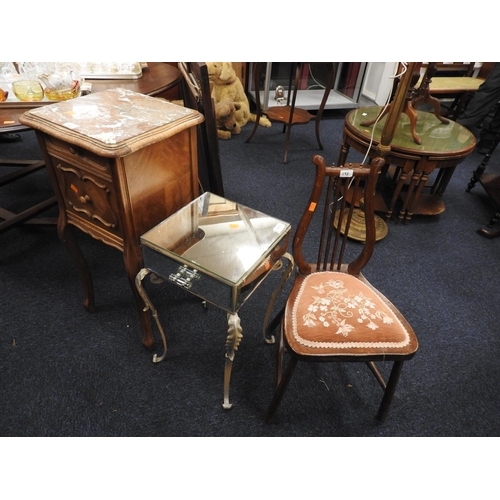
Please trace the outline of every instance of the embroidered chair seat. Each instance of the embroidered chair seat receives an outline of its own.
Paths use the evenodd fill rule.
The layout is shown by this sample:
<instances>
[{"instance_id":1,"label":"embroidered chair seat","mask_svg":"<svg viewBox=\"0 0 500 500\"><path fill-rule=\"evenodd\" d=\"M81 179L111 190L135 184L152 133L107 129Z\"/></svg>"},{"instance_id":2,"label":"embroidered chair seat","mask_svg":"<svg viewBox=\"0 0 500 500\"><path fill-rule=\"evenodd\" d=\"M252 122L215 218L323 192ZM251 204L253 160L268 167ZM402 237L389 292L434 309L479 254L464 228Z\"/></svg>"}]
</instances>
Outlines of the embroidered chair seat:
<instances>
[{"instance_id":1,"label":"embroidered chair seat","mask_svg":"<svg viewBox=\"0 0 500 500\"><path fill-rule=\"evenodd\" d=\"M388 354L407 354L415 348L406 324L389 301L366 281L342 272L327 271L313 273L304 277L289 301L290 306L285 317L285 332L291 332L287 337L288 346L298 354L313 356L317 355L364 356L376 354L382 349Z\"/></svg>"}]
</instances>

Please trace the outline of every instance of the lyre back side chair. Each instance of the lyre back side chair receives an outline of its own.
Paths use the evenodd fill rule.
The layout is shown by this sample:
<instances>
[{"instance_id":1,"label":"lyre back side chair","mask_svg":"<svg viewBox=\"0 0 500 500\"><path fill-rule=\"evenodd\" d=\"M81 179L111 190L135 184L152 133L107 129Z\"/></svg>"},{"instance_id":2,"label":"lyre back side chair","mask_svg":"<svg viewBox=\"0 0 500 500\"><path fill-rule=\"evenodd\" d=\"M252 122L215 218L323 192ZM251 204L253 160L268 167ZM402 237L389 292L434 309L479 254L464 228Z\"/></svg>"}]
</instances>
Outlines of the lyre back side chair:
<instances>
[{"instance_id":1,"label":"lyre back side chair","mask_svg":"<svg viewBox=\"0 0 500 500\"><path fill-rule=\"evenodd\" d=\"M374 196L377 179L385 161L381 158L374 159L370 165L348 164L344 167L327 167L323 157L317 154L313 159L316 171L312 192L293 239L293 255L296 266L294 282L284 310L277 342L277 366L276 389L266 416L268 422L275 413L298 362L365 362L382 387L383 395L377 416L378 420L385 420L394 395L404 361L413 357L418 348L418 341L412 328L395 306L380 292L371 285L361 272L373 254L376 238L374 204ZM348 237L352 217L360 208L348 200L361 200L366 227L366 237L363 243ZM377 361L393 362L387 384L376 365ZM311 222L316 213L322 216L321 226ZM283 374L282 366L285 355L285 346L289 361ZM309 260L305 254L316 254Z\"/></svg>"}]
</instances>

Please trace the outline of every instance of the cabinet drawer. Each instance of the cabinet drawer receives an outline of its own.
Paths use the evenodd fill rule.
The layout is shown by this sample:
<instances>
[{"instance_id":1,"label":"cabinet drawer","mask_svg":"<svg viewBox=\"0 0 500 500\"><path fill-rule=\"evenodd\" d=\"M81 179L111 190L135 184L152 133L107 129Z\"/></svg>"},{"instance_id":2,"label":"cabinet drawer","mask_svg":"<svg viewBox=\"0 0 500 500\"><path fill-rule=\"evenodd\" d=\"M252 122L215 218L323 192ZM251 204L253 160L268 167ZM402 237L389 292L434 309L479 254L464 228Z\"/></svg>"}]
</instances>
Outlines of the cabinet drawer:
<instances>
[{"instance_id":1,"label":"cabinet drawer","mask_svg":"<svg viewBox=\"0 0 500 500\"><path fill-rule=\"evenodd\" d=\"M81 147L67 143L52 136L45 135L45 141L48 153L53 157L63 160L80 168L82 168L111 180L111 166L114 160L110 158L103 157L96 154Z\"/></svg>"},{"instance_id":2,"label":"cabinet drawer","mask_svg":"<svg viewBox=\"0 0 500 500\"><path fill-rule=\"evenodd\" d=\"M67 212L77 215L78 217L118 236L121 234L116 197L111 183L101 178L62 160L53 162Z\"/></svg>"}]
</instances>

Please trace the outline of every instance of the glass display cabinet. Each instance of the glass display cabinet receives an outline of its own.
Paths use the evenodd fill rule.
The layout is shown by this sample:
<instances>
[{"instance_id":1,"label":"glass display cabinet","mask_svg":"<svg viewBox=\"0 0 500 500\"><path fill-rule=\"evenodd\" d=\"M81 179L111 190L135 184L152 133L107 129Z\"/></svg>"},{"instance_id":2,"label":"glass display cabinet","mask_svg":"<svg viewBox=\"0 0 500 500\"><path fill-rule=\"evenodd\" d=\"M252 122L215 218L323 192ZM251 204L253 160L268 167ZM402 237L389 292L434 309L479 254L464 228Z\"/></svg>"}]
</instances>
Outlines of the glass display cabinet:
<instances>
[{"instance_id":1,"label":"glass display cabinet","mask_svg":"<svg viewBox=\"0 0 500 500\"><path fill-rule=\"evenodd\" d=\"M337 62L336 67L336 76L325 109L350 109L358 107L358 103L367 66L366 62ZM293 72L293 62L267 62L261 77L260 93L262 101L261 105L264 110L271 106L275 106L278 99L286 99L290 86L290 77ZM297 94L296 107L308 110L318 109L324 94L328 69L325 63L315 62L305 64L301 77ZM249 63L248 74L248 94L255 103L255 95L253 69L255 63Z\"/></svg>"}]
</instances>

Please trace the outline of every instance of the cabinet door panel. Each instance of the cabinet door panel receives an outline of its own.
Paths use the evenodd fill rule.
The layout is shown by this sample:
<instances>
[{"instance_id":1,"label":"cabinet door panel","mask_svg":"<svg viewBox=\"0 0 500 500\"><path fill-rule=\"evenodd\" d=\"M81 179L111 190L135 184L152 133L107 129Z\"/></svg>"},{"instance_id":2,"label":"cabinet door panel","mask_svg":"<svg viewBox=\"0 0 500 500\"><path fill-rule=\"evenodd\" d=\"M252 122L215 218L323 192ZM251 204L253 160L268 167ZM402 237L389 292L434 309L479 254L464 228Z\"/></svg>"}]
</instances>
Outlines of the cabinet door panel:
<instances>
[{"instance_id":1,"label":"cabinet door panel","mask_svg":"<svg viewBox=\"0 0 500 500\"><path fill-rule=\"evenodd\" d=\"M66 206L67 212L77 215L85 220L91 221L100 227L115 234L120 234L120 230L116 200L113 191L111 183L81 169L63 161L55 162L56 172Z\"/></svg>"}]
</instances>

